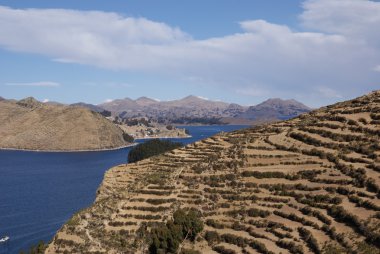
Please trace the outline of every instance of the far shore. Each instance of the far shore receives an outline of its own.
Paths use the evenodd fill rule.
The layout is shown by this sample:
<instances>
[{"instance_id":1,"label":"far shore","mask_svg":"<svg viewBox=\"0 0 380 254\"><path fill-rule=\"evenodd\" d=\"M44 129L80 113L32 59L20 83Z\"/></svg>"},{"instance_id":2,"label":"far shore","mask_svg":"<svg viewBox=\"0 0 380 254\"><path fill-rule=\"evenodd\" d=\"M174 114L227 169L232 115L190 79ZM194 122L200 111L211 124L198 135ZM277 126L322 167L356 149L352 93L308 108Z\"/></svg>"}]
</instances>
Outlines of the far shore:
<instances>
[{"instance_id":1,"label":"far shore","mask_svg":"<svg viewBox=\"0 0 380 254\"><path fill-rule=\"evenodd\" d=\"M72 153L77 152L92 152L111 151L118 150L139 145L137 144L140 144L135 142L130 144L118 147L113 148L93 149L70 150L51 150L33 149L13 148L0 148L0 151L19 151L38 152L50 152L48 153L68 152ZM178 139L185 138L190 138L193 136L189 135L188 136L180 137L161 136L155 137L149 137L135 138L135 140L156 139L169 139L174 138Z\"/></svg>"},{"instance_id":2,"label":"far shore","mask_svg":"<svg viewBox=\"0 0 380 254\"><path fill-rule=\"evenodd\" d=\"M222 124L173 124L173 126L179 127L183 128L182 127L190 126L188 127L198 127L207 126L205 127L210 126L252 126L252 124L226 124L220 123Z\"/></svg>"},{"instance_id":3,"label":"far shore","mask_svg":"<svg viewBox=\"0 0 380 254\"><path fill-rule=\"evenodd\" d=\"M183 139L187 138L191 138L193 136L189 135L186 135L188 136L179 136L175 137L171 136L165 136L149 137L136 137L135 140L139 140L152 139L178 139L185 138Z\"/></svg>"},{"instance_id":4,"label":"far shore","mask_svg":"<svg viewBox=\"0 0 380 254\"><path fill-rule=\"evenodd\" d=\"M130 144L118 147L113 148L95 149L91 149L73 150L49 150L35 149L31 149L13 148L0 148L0 150L15 151L20 151L39 152L92 152L109 151L118 150L134 146L138 144L139 143L132 143Z\"/></svg>"}]
</instances>

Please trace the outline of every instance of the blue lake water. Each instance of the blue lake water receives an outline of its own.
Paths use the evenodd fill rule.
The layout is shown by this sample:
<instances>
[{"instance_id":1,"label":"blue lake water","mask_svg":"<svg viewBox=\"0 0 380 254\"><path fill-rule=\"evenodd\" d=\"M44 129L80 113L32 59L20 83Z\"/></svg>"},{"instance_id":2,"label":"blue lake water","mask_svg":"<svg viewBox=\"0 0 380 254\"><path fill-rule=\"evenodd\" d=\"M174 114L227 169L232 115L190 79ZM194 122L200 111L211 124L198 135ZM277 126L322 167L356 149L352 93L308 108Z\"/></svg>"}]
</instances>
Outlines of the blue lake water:
<instances>
[{"instance_id":1,"label":"blue lake water","mask_svg":"<svg viewBox=\"0 0 380 254\"><path fill-rule=\"evenodd\" d=\"M105 171L113 166L127 162L127 155L131 148L112 151L90 152L50 152L0 151L0 239L4 234L12 237L7 246L0 246L0 253L17 253L21 250L25 250L40 240L47 242L51 240L57 230L76 212L92 204L95 198L96 191L102 181ZM229 125L225 126L185 126L193 137L189 138L179 139L174 138L169 140L177 141L187 144L206 138L222 131L226 132L248 127L239 125ZM145 140L138 140L139 143Z\"/></svg>"}]
</instances>

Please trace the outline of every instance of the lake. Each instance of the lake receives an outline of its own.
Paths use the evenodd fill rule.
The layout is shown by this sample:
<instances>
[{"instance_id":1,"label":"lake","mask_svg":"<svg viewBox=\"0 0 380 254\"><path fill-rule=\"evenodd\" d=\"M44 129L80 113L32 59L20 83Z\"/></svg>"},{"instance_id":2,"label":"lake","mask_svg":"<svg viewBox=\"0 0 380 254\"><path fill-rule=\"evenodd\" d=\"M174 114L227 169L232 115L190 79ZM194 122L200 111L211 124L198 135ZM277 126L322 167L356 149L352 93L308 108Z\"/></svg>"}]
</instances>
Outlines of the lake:
<instances>
[{"instance_id":1,"label":"lake","mask_svg":"<svg viewBox=\"0 0 380 254\"><path fill-rule=\"evenodd\" d=\"M58 229L76 212L92 204L95 198L96 191L102 181L105 171L113 166L127 162L127 155L131 148L125 148L120 150L92 152L44 152L10 151L0 150L0 239L4 234L11 237L8 246L0 246L0 253L17 253L21 250L27 250L32 244L36 244L39 240L50 241ZM179 139L175 138L169 139L187 144L206 138L222 131L226 132L248 127L240 125L227 125L225 126L181 126L189 130L192 137ZM140 143L146 140L136 140Z\"/></svg>"}]
</instances>

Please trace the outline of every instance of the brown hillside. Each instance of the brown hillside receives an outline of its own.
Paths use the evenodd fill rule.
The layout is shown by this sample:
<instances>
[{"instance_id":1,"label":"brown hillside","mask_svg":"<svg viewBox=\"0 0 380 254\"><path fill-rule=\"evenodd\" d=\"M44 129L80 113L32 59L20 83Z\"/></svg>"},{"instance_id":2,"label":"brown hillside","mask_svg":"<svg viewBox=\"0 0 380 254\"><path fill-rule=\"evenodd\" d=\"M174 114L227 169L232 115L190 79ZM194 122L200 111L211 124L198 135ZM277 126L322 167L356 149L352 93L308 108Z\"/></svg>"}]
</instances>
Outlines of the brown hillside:
<instances>
[{"instance_id":1,"label":"brown hillside","mask_svg":"<svg viewBox=\"0 0 380 254\"><path fill-rule=\"evenodd\" d=\"M32 98L28 98L18 102L0 101L0 148L40 150L89 150L108 149L120 147L126 145L123 136L122 130L111 122L100 115L82 107L78 107L49 105L39 102Z\"/></svg>"},{"instance_id":2,"label":"brown hillside","mask_svg":"<svg viewBox=\"0 0 380 254\"><path fill-rule=\"evenodd\" d=\"M163 227L160 223L171 219L174 211L180 208L198 209L205 227L193 243L186 239L180 246L181 251L192 249L199 252L182 252L192 253L379 253L380 239L380 146L380 90L359 98L320 109L291 120L215 136L169 153L133 164L116 166L108 171L100 188L95 203L72 217L57 234L46 253L149 253L148 248L151 243L150 230L155 227Z\"/></svg>"}]
</instances>

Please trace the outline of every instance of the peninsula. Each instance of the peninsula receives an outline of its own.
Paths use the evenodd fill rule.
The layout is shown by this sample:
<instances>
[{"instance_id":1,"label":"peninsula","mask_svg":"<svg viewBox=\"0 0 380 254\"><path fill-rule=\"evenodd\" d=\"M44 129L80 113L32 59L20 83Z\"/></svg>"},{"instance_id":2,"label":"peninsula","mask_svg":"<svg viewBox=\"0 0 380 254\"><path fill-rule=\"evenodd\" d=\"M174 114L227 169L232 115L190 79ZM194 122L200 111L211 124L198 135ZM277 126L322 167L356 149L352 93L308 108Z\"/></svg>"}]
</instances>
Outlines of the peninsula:
<instances>
[{"instance_id":1,"label":"peninsula","mask_svg":"<svg viewBox=\"0 0 380 254\"><path fill-rule=\"evenodd\" d=\"M29 97L20 101L8 100L0 100L0 149L7 149L33 150L44 151L73 151L104 150L121 148L131 144L124 139L123 134L123 130L107 119L100 114L82 107L46 104Z\"/></svg>"}]
</instances>

